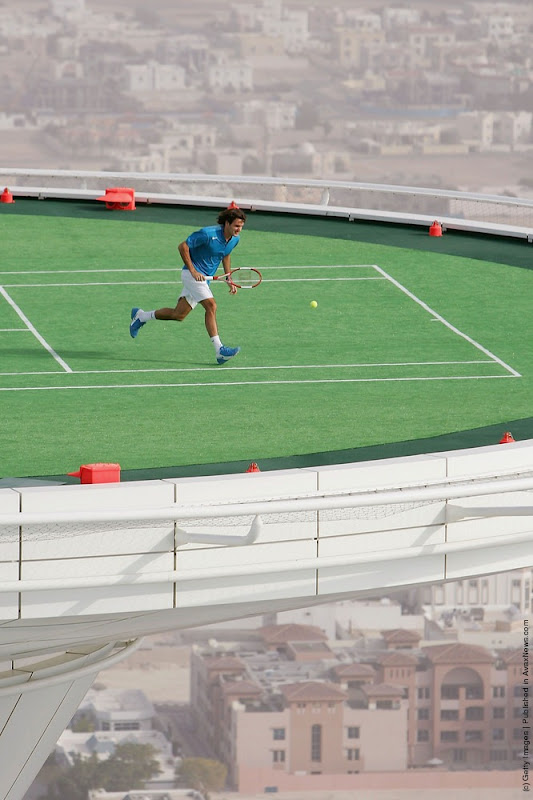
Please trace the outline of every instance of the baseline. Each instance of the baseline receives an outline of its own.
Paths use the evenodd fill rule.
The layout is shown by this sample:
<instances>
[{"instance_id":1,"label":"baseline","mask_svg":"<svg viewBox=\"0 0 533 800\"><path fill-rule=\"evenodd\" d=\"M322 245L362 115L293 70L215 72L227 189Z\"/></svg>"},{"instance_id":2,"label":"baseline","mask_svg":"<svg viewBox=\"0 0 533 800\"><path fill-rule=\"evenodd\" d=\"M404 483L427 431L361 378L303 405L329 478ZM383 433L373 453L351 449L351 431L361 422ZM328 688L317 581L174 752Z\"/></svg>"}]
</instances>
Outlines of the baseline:
<instances>
[{"instance_id":1,"label":"baseline","mask_svg":"<svg viewBox=\"0 0 533 800\"><path fill-rule=\"evenodd\" d=\"M278 370L323 369L374 368L424 366L443 366L489 364L494 363L492 359L478 359L472 360L392 362L377 362L338 364L300 364L278 365L240 366L232 365L231 372L241 371ZM181 373L192 372L213 372L214 366L205 367L179 367L124 369L116 369L72 370L72 375L127 374L169 372ZM12 372L0 372L0 377L14 376L64 374L44 371Z\"/></svg>"},{"instance_id":2,"label":"baseline","mask_svg":"<svg viewBox=\"0 0 533 800\"><path fill-rule=\"evenodd\" d=\"M90 385L70 386L44 386L22 387L0 387L0 392L35 391L56 391L101 389L99 390L118 389L182 388L230 387L234 386L283 385L363 383L398 382L418 382L441 381L511 379L521 376L508 375L494 375L484 376L480 375L464 376L399 377L389 378L358 378L283 380L235 381L202 382L194 383L165 383L143 384Z\"/></svg>"}]
</instances>

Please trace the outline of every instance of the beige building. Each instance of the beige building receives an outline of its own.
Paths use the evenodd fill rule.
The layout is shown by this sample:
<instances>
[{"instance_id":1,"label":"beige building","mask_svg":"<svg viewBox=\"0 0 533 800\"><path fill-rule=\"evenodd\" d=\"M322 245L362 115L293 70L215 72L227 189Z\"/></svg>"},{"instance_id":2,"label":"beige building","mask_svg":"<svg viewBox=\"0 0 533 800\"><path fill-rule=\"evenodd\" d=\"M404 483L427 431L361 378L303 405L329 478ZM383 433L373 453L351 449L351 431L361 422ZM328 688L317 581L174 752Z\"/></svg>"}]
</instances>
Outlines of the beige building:
<instances>
[{"instance_id":1,"label":"beige building","mask_svg":"<svg viewBox=\"0 0 533 800\"><path fill-rule=\"evenodd\" d=\"M358 69L364 69L373 62L373 54L384 52L386 41L386 36L383 30L351 28L342 27L333 29L332 56L341 66Z\"/></svg>"},{"instance_id":2,"label":"beige building","mask_svg":"<svg viewBox=\"0 0 533 800\"><path fill-rule=\"evenodd\" d=\"M419 602L433 610L433 618L439 611L450 610L470 610L477 607L484 616L489 616L491 611L496 610L499 614L510 606L515 606L518 611L527 616L532 607L532 580L531 569L527 568L483 577L434 584L417 590ZM471 117L467 114L460 116L476 125L476 116ZM490 135L492 136L493 115L490 114Z\"/></svg>"},{"instance_id":3,"label":"beige building","mask_svg":"<svg viewBox=\"0 0 533 800\"><path fill-rule=\"evenodd\" d=\"M312 625L269 625L258 631L258 641L244 646L212 644L206 648L194 647L191 662L191 701L199 733L227 766L230 784L240 791L259 792L270 786L284 792L296 788L319 789L325 779L343 788L350 788L350 776L360 773L400 773L412 768L427 768L435 762L453 770L519 767L522 740L522 653L520 649L494 651L458 642L423 644L415 631L397 629L382 631L381 638L366 649L328 645L323 633ZM388 742L384 759L383 742Z\"/></svg>"},{"instance_id":4,"label":"beige building","mask_svg":"<svg viewBox=\"0 0 533 800\"><path fill-rule=\"evenodd\" d=\"M263 642L257 649L263 651L261 667L250 653L239 656L237 650L224 654L194 648L191 660L191 700L200 733L228 766L229 780L239 791L260 791L266 786L290 786L290 775L311 776L321 775L346 776L366 770L402 771L407 768L407 704L403 698L404 688L373 681L377 673L369 666L361 665L360 679L365 685L361 695L352 699L350 690L329 667L339 661L329 647L322 632L312 626L289 624L267 626L259 631ZM393 737L395 746L384 767L381 755L381 741Z\"/></svg>"}]
</instances>

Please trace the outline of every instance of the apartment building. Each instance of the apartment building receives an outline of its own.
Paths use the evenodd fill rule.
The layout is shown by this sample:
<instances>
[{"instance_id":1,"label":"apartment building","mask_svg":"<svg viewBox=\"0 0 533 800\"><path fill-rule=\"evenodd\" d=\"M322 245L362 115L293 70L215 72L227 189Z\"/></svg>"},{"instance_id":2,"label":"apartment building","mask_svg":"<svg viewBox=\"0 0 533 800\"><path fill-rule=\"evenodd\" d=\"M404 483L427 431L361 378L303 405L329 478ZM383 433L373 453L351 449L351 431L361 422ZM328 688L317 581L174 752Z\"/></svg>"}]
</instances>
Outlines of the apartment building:
<instances>
[{"instance_id":1,"label":"apartment building","mask_svg":"<svg viewBox=\"0 0 533 800\"><path fill-rule=\"evenodd\" d=\"M497 650L456 642L425 644L417 632L399 629L382 631L378 646L340 646L327 642L313 626L271 625L257 631L263 640L252 645L218 644L194 648L191 663L191 701L199 732L226 764L231 785L241 791L258 792L274 786L280 791L293 789L298 775L298 789L320 788L320 776L327 776L342 788L350 788L350 775L362 772L400 772L439 763L453 769L483 769L495 764L506 768L517 767L520 756L522 700L521 650ZM384 760L382 742L392 743Z\"/></svg>"},{"instance_id":2,"label":"apartment building","mask_svg":"<svg viewBox=\"0 0 533 800\"><path fill-rule=\"evenodd\" d=\"M99 731L144 731L151 730L154 711L152 703L141 690L133 689L118 689L96 690L91 688L80 705L74 717L73 722L85 719L91 722L94 730Z\"/></svg>"},{"instance_id":3,"label":"apartment building","mask_svg":"<svg viewBox=\"0 0 533 800\"><path fill-rule=\"evenodd\" d=\"M385 32L381 29L353 28L340 27L332 29L331 58L342 67L349 69L365 70L372 61L374 54L384 52L386 40Z\"/></svg>"},{"instance_id":4,"label":"apartment building","mask_svg":"<svg viewBox=\"0 0 533 800\"><path fill-rule=\"evenodd\" d=\"M532 607L532 585L531 568L478 578L436 584L418 589L417 593L420 604L436 610L441 609L470 609L476 606L481 611L493 609L502 610L511 605L515 606L518 611L527 616ZM490 115L491 137L494 121L494 115ZM465 120L469 118L468 114L464 116Z\"/></svg>"},{"instance_id":5,"label":"apartment building","mask_svg":"<svg viewBox=\"0 0 533 800\"><path fill-rule=\"evenodd\" d=\"M321 631L311 626L290 624L267 626L259 631L263 641L253 650L226 650L194 647L191 659L191 701L197 722L197 729L228 767L229 780L239 791L262 791L265 786L289 787L291 775L308 776L307 788L312 789L314 776L323 775L343 777L366 770L403 771L407 766L406 726L407 710L403 687L374 682L375 670L362 664L360 675L365 684L360 696L352 698L353 686L345 687L329 669L339 662ZM379 754L381 741L390 736L394 736L395 748L385 767Z\"/></svg>"}]
</instances>

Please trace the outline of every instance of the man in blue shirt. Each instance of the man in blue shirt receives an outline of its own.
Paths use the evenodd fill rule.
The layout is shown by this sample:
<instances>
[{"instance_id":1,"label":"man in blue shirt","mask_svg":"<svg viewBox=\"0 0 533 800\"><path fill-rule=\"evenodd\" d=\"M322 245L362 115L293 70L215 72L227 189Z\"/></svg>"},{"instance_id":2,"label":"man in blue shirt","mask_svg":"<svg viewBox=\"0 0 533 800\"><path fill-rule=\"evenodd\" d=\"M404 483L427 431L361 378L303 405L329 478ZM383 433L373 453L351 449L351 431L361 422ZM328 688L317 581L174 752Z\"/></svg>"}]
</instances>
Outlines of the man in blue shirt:
<instances>
[{"instance_id":1,"label":"man in blue shirt","mask_svg":"<svg viewBox=\"0 0 533 800\"><path fill-rule=\"evenodd\" d=\"M169 320L182 321L199 302L205 308L205 326L214 346L217 363L221 365L239 353L241 347L229 347L222 344L219 336L216 315L216 303L210 288L210 280L222 262L225 275L231 272L231 253L240 241L240 234L247 217L241 209L231 206L218 214L217 225L205 227L190 234L187 239L179 244L178 249L183 260L182 279L183 287L175 308L163 308L152 311L145 311L137 307L132 308L131 313L130 335L134 339L141 328L150 320ZM238 288L229 283L230 293L235 294Z\"/></svg>"}]
</instances>

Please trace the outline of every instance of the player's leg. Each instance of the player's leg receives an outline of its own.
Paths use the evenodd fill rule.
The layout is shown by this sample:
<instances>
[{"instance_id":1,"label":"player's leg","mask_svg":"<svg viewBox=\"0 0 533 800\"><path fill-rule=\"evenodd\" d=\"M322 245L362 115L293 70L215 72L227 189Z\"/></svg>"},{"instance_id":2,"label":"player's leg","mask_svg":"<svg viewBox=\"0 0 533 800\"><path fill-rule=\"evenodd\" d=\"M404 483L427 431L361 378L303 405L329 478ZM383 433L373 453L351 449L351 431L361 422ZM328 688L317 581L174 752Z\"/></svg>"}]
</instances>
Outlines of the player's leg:
<instances>
[{"instance_id":1,"label":"player's leg","mask_svg":"<svg viewBox=\"0 0 533 800\"><path fill-rule=\"evenodd\" d=\"M141 328L148 322L154 320L163 320L182 321L194 308L201 299L213 296L207 283L203 282L199 283L195 282L192 278L188 270L182 270L182 281L183 287L177 303L174 308L167 307L150 311L145 311L140 308L132 308L131 313L130 335L135 338Z\"/></svg>"},{"instance_id":2,"label":"player's leg","mask_svg":"<svg viewBox=\"0 0 533 800\"><path fill-rule=\"evenodd\" d=\"M167 307L150 311L145 311L140 308L132 308L131 312L130 335L135 339L140 329L148 322L152 320L167 320L182 321L190 312L192 308L188 301L184 297L180 297L177 304L174 308Z\"/></svg>"},{"instance_id":3,"label":"player's leg","mask_svg":"<svg viewBox=\"0 0 533 800\"><path fill-rule=\"evenodd\" d=\"M166 320L183 321L188 314L193 310L188 300L184 296L180 296L177 304L174 309L166 307L153 311L154 319L161 320Z\"/></svg>"},{"instance_id":4,"label":"player's leg","mask_svg":"<svg viewBox=\"0 0 533 800\"><path fill-rule=\"evenodd\" d=\"M240 347L231 348L223 345L218 334L218 328L216 316L216 310L217 308L215 299L212 297L199 302L204 307L205 315L205 325L208 333L214 346L217 360L217 363L222 364L239 353Z\"/></svg>"},{"instance_id":5,"label":"player's leg","mask_svg":"<svg viewBox=\"0 0 533 800\"><path fill-rule=\"evenodd\" d=\"M167 320L182 321L189 314L192 309L190 303L182 295L178 300L177 305L173 308L167 307L150 311L145 311L139 308L132 308L131 313L130 335L135 338L141 328L148 322L152 320Z\"/></svg>"},{"instance_id":6,"label":"player's leg","mask_svg":"<svg viewBox=\"0 0 533 800\"><path fill-rule=\"evenodd\" d=\"M204 307L205 313L205 326L208 334L211 338L218 335L218 329L216 315L217 306L214 297L212 297L201 301L201 305Z\"/></svg>"}]
</instances>

